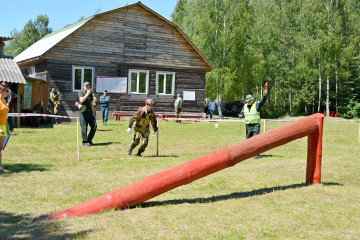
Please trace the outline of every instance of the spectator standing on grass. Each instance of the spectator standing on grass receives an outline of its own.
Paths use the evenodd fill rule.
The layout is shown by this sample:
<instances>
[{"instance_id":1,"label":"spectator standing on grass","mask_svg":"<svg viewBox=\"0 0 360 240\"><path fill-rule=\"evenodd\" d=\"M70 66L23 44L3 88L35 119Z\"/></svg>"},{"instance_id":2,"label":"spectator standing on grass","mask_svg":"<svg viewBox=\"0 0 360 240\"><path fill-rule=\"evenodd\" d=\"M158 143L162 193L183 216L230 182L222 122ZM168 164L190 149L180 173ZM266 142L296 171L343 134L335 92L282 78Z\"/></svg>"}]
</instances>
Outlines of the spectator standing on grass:
<instances>
[{"instance_id":1,"label":"spectator standing on grass","mask_svg":"<svg viewBox=\"0 0 360 240\"><path fill-rule=\"evenodd\" d=\"M100 96L100 100L102 116L103 125L107 125L109 109L109 105L110 97L111 96L107 95L107 89L104 89L103 93L104 94Z\"/></svg>"},{"instance_id":2,"label":"spectator standing on grass","mask_svg":"<svg viewBox=\"0 0 360 240\"><path fill-rule=\"evenodd\" d=\"M176 118L181 118L181 113L183 100L182 99L180 96L180 94L177 94L177 99L175 101L174 105L174 109L176 116ZM175 121L181 123L181 120L177 120Z\"/></svg>"},{"instance_id":3,"label":"spectator standing on grass","mask_svg":"<svg viewBox=\"0 0 360 240\"><path fill-rule=\"evenodd\" d=\"M50 112L51 113L55 115L59 114L58 113L58 110L60 106L61 102L61 95L59 91L54 88L53 87L50 93ZM60 123L59 122L59 120L56 116L56 124Z\"/></svg>"},{"instance_id":4,"label":"spectator standing on grass","mask_svg":"<svg viewBox=\"0 0 360 240\"><path fill-rule=\"evenodd\" d=\"M8 86L4 84L0 84L0 173L8 173L9 171L3 168L2 163L2 153L4 142L8 132L7 116L9 111L9 108L6 103L5 99L8 95L10 90L9 90Z\"/></svg>"},{"instance_id":5,"label":"spectator standing on grass","mask_svg":"<svg viewBox=\"0 0 360 240\"><path fill-rule=\"evenodd\" d=\"M246 139L248 139L260 133L260 124L261 120L260 115L260 110L261 108L264 104L266 100L267 90L264 90L263 96L260 101L258 101L254 102L254 97L250 94L246 96L245 103L247 103L243 106L242 110L239 115L240 118L245 118L246 134ZM255 158L259 158L258 154Z\"/></svg>"},{"instance_id":6,"label":"spectator standing on grass","mask_svg":"<svg viewBox=\"0 0 360 240\"><path fill-rule=\"evenodd\" d=\"M213 117L213 116L215 108L215 104L216 104L214 100L214 99L213 97L209 103L208 102L208 107L210 115L210 118L212 121Z\"/></svg>"},{"instance_id":7,"label":"spectator standing on grass","mask_svg":"<svg viewBox=\"0 0 360 240\"><path fill-rule=\"evenodd\" d=\"M83 90L81 90L78 94L80 104L84 105L86 107L84 110L80 110L79 113L82 137L82 143L84 147L89 147L95 145L92 141L95 135L97 127L92 101L93 101L93 97L91 88L89 82L84 82L83 86ZM87 128L89 124L90 128L89 134L87 134Z\"/></svg>"},{"instance_id":8,"label":"spectator standing on grass","mask_svg":"<svg viewBox=\"0 0 360 240\"><path fill-rule=\"evenodd\" d=\"M148 98L145 102L145 106L138 109L134 115L130 118L129 123L129 127L126 133L131 133L131 129L133 126L135 131L134 134L133 141L131 145L128 150L128 154L130 155L135 147L140 143L140 139L142 138L142 143L136 155L137 156L141 157L141 155L145 150L148 144L148 140L150 132L149 128L151 123L154 131L153 136L155 138L157 134L157 120L155 114L152 109L154 103L154 99Z\"/></svg>"}]
</instances>

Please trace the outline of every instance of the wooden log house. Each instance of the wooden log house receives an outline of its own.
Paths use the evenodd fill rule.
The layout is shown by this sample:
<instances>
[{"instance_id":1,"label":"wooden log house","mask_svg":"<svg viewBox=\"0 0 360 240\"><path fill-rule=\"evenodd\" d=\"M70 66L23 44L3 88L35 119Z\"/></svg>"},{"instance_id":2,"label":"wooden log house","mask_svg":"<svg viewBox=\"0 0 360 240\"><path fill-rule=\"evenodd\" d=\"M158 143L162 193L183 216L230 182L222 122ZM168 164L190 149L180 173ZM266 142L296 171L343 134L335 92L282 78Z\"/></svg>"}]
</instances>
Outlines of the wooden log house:
<instances>
[{"instance_id":1,"label":"wooden log house","mask_svg":"<svg viewBox=\"0 0 360 240\"><path fill-rule=\"evenodd\" d=\"M35 69L35 77L50 83L49 88L56 87L63 95L62 113L71 116L77 114L77 108L73 105L78 99L77 94L82 88L85 81L91 82L92 88L98 98L106 87L111 98L110 111L134 112L139 106L143 106L146 98L154 98L155 102L154 110L159 113L173 112L173 105L178 92L184 99L183 112L201 114L204 110L206 73L215 68L182 31L180 28L144 5L140 2L137 3L95 15L46 36L18 55L15 59L25 75L31 67Z\"/></svg>"}]
</instances>

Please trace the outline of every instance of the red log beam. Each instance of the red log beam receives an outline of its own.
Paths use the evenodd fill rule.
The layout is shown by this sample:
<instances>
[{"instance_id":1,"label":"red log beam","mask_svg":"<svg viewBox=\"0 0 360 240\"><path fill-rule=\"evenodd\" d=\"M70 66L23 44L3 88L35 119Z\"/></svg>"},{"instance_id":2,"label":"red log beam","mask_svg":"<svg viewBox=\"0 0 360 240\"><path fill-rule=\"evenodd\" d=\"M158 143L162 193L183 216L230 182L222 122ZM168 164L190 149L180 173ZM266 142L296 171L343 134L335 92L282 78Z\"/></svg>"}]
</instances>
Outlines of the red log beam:
<instances>
[{"instance_id":1,"label":"red log beam","mask_svg":"<svg viewBox=\"0 0 360 240\"><path fill-rule=\"evenodd\" d=\"M280 146L289 142L306 136L310 136L308 151L315 151L308 154L308 161L306 177L307 183L316 183L320 182L320 176L321 152L321 139L319 143L319 137L322 137L322 121L324 116L321 114L315 114L310 116L277 128L243 141L218 150L150 176L144 178L138 181L95 198L47 217L44 219L59 219L71 216L79 216L96 213L106 209L115 208L122 209L136 205L177 187L190 183L198 179L226 168L234 165L242 161L276 147Z\"/></svg>"}]
</instances>

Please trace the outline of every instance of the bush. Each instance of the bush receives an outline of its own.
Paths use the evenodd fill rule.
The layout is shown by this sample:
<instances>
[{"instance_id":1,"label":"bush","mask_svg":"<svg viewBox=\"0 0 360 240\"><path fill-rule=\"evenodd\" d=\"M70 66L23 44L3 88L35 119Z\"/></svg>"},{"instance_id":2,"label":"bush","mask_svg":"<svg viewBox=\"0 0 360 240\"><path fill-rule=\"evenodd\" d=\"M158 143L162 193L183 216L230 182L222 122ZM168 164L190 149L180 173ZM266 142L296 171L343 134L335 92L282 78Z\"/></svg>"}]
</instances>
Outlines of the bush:
<instances>
[{"instance_id":1,"label":"bush","mask_svg":"<svg viewBox=\"0 0 360 240\"><path fill-rule=\"evenodd\" d=\"M360 103L356 101L352 100L350 100L350 102L348 105L340 107L340 109L339 109L341 113L340 116L341 116L348 119L360 118Z\"/></svg>"}]
</instances>

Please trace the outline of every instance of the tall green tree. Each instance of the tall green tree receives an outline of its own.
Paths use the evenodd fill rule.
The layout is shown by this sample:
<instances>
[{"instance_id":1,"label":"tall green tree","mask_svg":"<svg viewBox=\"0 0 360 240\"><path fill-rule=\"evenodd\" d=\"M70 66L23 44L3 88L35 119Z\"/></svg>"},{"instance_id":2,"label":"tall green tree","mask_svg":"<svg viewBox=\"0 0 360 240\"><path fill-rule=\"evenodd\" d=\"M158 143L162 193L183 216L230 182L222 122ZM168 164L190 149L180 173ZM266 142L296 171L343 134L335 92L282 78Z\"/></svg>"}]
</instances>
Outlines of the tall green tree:
<instances>
[{"instance_id":1,"label":"tall green tree","mask_svg":"<svg viewBox=\"0 0 360 240\"><path fill-rule=\"evenodd\" d=\"M15 56L17 55L36 42L42 38L46 35L52 32L52 29L48 27L49 23L49 18L45 15L38 15L34 21L30 20L26 23L22 31L18 32L15 28L11 33L11 37L14 38L5 48L5 55Z\"/></svg>"}]
</instances>

